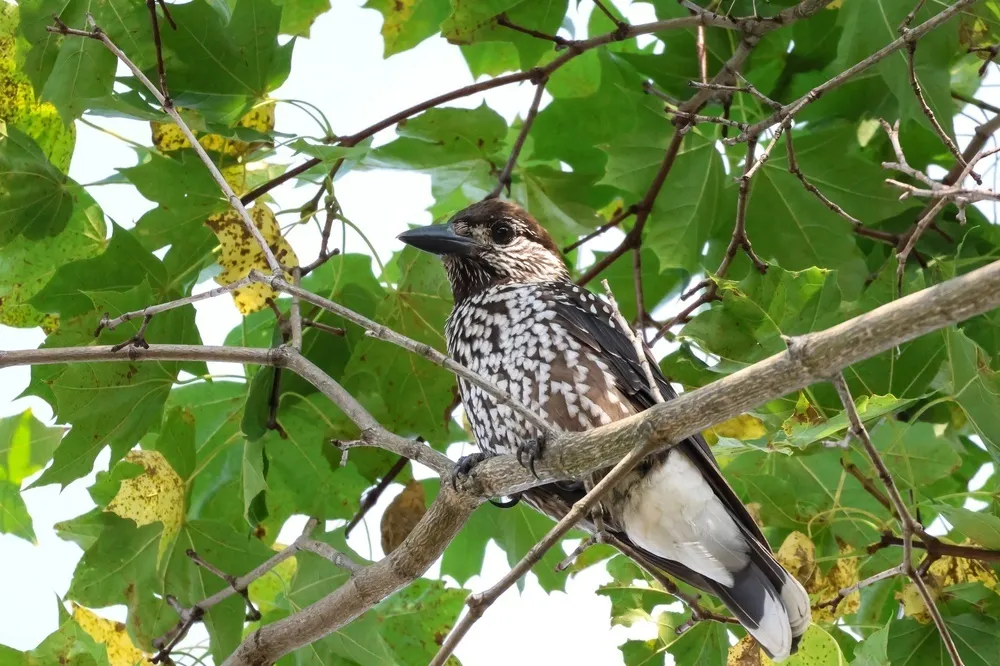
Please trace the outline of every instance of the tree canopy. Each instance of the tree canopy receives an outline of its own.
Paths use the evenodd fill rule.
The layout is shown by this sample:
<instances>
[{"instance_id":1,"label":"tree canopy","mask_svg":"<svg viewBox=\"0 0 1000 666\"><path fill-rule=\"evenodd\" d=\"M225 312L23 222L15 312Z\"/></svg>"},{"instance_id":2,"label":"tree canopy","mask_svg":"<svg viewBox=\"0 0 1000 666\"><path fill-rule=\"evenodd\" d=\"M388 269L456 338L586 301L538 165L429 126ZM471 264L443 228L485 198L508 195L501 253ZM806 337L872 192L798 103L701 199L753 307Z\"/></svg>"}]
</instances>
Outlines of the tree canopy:
<instances>
[{"instance_id":1,"label":"tree canopy","mask_svg":"<svg viewBox=\"0 0 1000 666\"><path fill-rule=\"evenodd\" d=\"M272 95L289 75L294 51L328 0L197 0L184 4L134 0L23 0L0 6L0 325L43 328L46 340L34 355L0 351L0 365L32 364L29 394L52 405L53 425L27 412L0 420L0 532L33 541L35 531L21 490L85 478L104 449L112 456L89 490L97 508L55 527L83 551L60 611L60 629L28 653L0 647L0 663L127 666L151 656L163 661L194 622L205 623L213 663L245 663L246 637L355 587L371 563L348 547L345 535L390 483L406 486L381 521L381 543L397 564L421 547L413 526L453 500L439 478L413 479L417 462L447 476L446 448L472 438L458 409L456 374L423 346L442 352L452 294L438 261L407 247L382 267L367 253L340 252L341 228L357 228L337 199L338 179L353 170L393 169L429 174L435 221L491 195L516 200L552 234L578 282L598 292L606 279L622 313L657 350L662 372L688 393L791 349L789 341L845 323L861 327L866 313L988 265L1000 256L1000 235L988 205L998 200L991 154L1000 120L983 84L1000 52L1000 1L985 0L653 0L654 23L627 22L621 2L594 2L586 25L572 19L589 0L367 0L381 16L384 57L397 57L438 34L460 51L477 82L363 127L334 128L316 108L317 135L280 132L283 107ZM778 557L812 594L815 624L789 665L991 665L1000 651L1000 475L1000 317L985 306L843 369L842 391L826 380L768 400L705 431L728 479L761 524ZM553 524L522 505L505 509L483 504L448 528L438 579L407 565L352 616L278 663L359 666L459 663L443 651L491 540L517 565ZM663 610L692 591L651 576L607 544L595 544L561 567L570 544L556 543L530 569L549 593L587 567L608 567L612 626L655 621L659 637L621 645L624 664L759 666L770 662L737 626L703 618L722 609L711 597ZM156 206L133 222L108 219L86 186L67 176L78 121L110 117L148 121L151 139L108 182L131 186ZM203 346L192 303L214 286L244 317L224 340L231 352ZM486 89L533 85L534 99L512 124L487 104L462 109L449 104ZM280 527L295 515L311 517L310 530L292 544L276 543ZM297 247L284 237L299 224L320 229L323 247ZM243 361L245 379L213 377L205 361ZM298 186L300 206L278 211L270 193ZM127 623L119 627L91 611L120 603L128 607ZM602 233L621 239L609 253L584 251ZM364 104L361 89L344 103Z\"/></svg>"}]
</instances>

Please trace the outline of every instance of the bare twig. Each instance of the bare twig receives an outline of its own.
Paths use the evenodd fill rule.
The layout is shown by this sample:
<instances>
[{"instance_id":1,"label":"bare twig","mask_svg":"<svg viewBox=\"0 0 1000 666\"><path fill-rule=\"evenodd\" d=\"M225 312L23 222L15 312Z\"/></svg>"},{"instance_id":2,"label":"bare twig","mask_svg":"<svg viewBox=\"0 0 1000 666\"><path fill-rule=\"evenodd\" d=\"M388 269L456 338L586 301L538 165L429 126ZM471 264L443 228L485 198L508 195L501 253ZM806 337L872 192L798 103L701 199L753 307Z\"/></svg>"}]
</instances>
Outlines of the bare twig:
<instances>
[{"instance_id":1,"label":"bare twig","mask_svg":"<svg viewBox=\"0 0 1000 666\"><path fill-rule=\"evenodd\" d=\"M498 182L494 188L484 199L497 198L505 188L510 192L512 172L538 111L548 78L547 74L541 74L535 81L535 94L528 112L525 117L508 159L498 178Z\"/></svg>"},{"instance_id":2,"label":"bare twig","mask_svg":"<svg viewBox=\"0 0 1000 666\"><path fill-rule=\"evenodd\" d=\"M633 264L633 284L636 302L636 318L635 320L638 333L643 342L646 342L645 329L645 323L647 320L647 315L644 300L644 294L642 272L642 267L641 248L634 248L632 252Z\"/></svg>"},{"instance_id":3,"label":"bare twig","mask_svg":"<svg viewBox=\"0 0 1000 666\"><path fill-rule=\"evenodd\" d=\"M293 294L290 309L290 315L289 322L291 330L291 344L294 349L301 352L302 348L302 320L300 303L300 299ZM300 284L301 272L299 267L294 267L291 272L292 282L297 288Z\"/></svg>"},{"instance_id":4,"label":"bare twig","mask_svg":"<svg viewBox=\"0 0 1000 666\"><path fill-rule=\"evenodd\" d=\"M161 304L149 306L144 309L125 313L114 319L103 318L96 332L95 337L104 329L113 330L121 324L135 318L142 317L150 317L163 312L211 298L248 286L252 281L248 278L244 278L233 283L169 302Z\"/></svg>"},{"instance_id":5,"label":"bare twig","mask_svg":"<svg viewBox=\"0 0 1000 666\"><path fill-rule=\"evenodd\" d=\"M977 72L980 77L984 76L990 64L995 61L1000 51L1000 44L994 44L987 47L970 47L968 50L969 53L986 53L987 56Z\"/></svg>"},{"instance_id":6,"label":"bare twig","mask_svg":"<svg viewBox=\"0 0 1000 666\"><path fill-rule=\"evenodd\" d=\"M912 541L915 534L923 529L913 518L879 452L872 443L861 419L842 373L837 373L832 382L840 398L851 425L851 433L860 441L884 486L888 497L899 519L902 533L903 559L901 569L911 580L920 594L940 634L942 642L951 658L953 666L962 666L963 662L947 627L924 581L913 566L912 555Z\"/></svg>"},{"instance_id":7,"label":"bare twig","mask_svg":"<svg viewBox=\"0 0 1000 666\"><path fill-rule=\"evenodd\" d=\"M346 330L343 328L330 326L321 322L306 318L303 318L302 323L303 327L308 328L314 328L329 334L342 337L346 334Z\"/></svg>"},{"instance_id":8,"label":"bare twig","mask_svg":"<svg viewBox=\"0 0 1000 666\"><path fill-rule=\"evenodd\" d=\"M389 471L379 480L378 484L366 492L361 500L359 509L346 526L345 529L345 537L349 535L354 528L378 501L380 497L407 465L410 461L404 457L400 457Z\"/></svg>"},{"instance_id":9,"label":"bare twig","mask_svg":"<svg viewBox=\"0 0 1000 666\"><path fill-rule=\"evenodd\" d=\"M904 566L901 564L859 581L847 587L840 589L834 597L826 601L819 603L814 606L815 609L821 609L828 606L832 611L836 609L842 601L855 592L878 582L892 578L899 575L905 575Z\"/></svg>"},{"instance_id":10,"label":"bare twig","mask_svg":"<svg viewBox=\"0 0 1000 666\"><path fill-rule=\"evenodd\" d=\"M553 42L557 49L564 48L573 44L572 40L567 40L557 35L552 35L540 32L511 22L505 14L501 14L495 19L497 24L523 34L543 40Z\"/></svg>"},{"instance_id":11,"label":"bare twig","mask_svg":"<svg viewBox=\"0 0 1000 666\"><path fill-rule=\"evenodd\" d=\"M137 332L129 339L112 347L112 351L118 352L126 347L133 346L148 349L149 345L145 338L145 333L153 315L145 315L141 324Z\"/></svg>"},{"instance_id":12,"label":"bare twig","mask_svg":"<svg viewBox=\"0 0 1000 666\"><path fill-rule=\"evenodd\" d=\"M167 87L165 71L162 52L162 47L158 16L156 10L157 0L146 0L152 26L152 31L157 62L157 70L159 78L160 90L165 101L165 105L172 105ZM159 0L159 3L162 8L165 17L171 25L174 30L176 30L176 25L170 15L164 0Z\"/></svg>"},{"instance_id":13,"label":"bare twig","mask_svg":"<svg viewBox=\"0 0 1000 666\"><path fill-rule=\"evenodd\" d=\"M915 57L917 41L912 41L907 44L907 59L910 84L916 98L923 112L940 139L956 159L957 163L964 167L967 163L961 151L942 126L925 98L915 70ZM974 171L970 170L969 174L977 184L983 184L980 176ZM906 18L912 21L912 15Z\"/></svg>"},{"instance_id":14,"label":"bare twig","mask_svg":"<svg viewBox=\"0 0 1000 666\"><path fill-rule=\"evenodd\" d=\"M622 208L619 208L608 222L598 227L593 231L567 246L563 248L563 253L567 254L577 248L589 241L601 235L610 229L619 226L625 219L635 214L637 207L634 205Z\"/></svg>"},{"instance_id":15,"label":"bare twig","mask_svg":"<svg viewBox=\"0 0 1000 666\"><path fill-rule=\"evenodd\" d=\"M602 283L615 320L632 343L634 350L642 368L648 387L656 403L664 402L663 398L651 369L645 346L640 337L636 335L631 326L622 314L614 297L613 293L606 278Z\"/></svg>"}]
</instances>

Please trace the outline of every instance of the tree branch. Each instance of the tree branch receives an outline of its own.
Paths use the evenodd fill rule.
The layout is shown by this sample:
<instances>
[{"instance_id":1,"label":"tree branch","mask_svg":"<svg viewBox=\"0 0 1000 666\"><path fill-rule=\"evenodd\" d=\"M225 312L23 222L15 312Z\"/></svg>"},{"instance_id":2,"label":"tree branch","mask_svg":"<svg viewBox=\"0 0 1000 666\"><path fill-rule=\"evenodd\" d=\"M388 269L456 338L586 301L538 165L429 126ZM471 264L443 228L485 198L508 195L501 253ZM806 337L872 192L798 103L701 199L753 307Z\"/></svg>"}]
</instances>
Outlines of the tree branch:
<instances>
[{"instance_id":1,"label":"tree branch","mask_svg":"<svg viewBox=\"0 0 1000 666\"><path fill-rule=\"evenodd\" d=\"M490 199L498 197L505 187L510 192L512 172L538 111L548 78L548 74L542 74L534 81L535 89L535 94L528 112L523 120L521 128L513 146L509 157L498 179L497 186L483 199Z\"/></svg>"}]
</instances>

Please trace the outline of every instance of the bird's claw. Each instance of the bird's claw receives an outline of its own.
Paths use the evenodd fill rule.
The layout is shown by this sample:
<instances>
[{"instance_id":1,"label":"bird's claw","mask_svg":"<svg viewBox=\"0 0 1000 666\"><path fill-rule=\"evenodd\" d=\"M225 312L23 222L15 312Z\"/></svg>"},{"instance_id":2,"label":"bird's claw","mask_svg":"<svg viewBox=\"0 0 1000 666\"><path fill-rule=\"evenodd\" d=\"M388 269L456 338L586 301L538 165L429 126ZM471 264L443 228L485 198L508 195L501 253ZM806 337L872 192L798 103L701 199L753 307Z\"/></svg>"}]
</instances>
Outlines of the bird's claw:
<instances>
[{"instance_id":1,"label":"bird's claw","mask_svg":"<svg viewBox=\"0 0 1000 666\"><path fill-rule=\"evenodd\" d=\"M544 438L540 436L539 437L527 440L522 443L517 447L516 456L518 463L529 470L536 479L539 478L535 468L535 462L542 457L545 443Z\"/></svg>"},{"instance_id":2,"label":"bird's claw","mask_svg":"<svg viewBox=\"0 0 1000 666\"><path fill-rule=\"evenodd\" d=\"M452 488L457 491L457 485L459 478L467 478L475 466L487 458L485 454L481 452L477 452L472 454L461 457L457 462L451 474L450 479Z\"/></svg>"}]
</instances>

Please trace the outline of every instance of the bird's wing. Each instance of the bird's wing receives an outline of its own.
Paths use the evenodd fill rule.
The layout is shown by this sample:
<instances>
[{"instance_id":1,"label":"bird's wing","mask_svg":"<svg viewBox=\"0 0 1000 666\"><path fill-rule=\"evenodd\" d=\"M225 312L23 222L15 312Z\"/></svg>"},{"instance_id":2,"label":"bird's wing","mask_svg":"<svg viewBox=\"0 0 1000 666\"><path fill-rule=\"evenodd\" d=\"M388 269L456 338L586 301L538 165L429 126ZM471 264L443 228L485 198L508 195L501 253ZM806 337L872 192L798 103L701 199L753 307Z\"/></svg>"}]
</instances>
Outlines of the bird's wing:
<instances>
[{"instance_id":1,"label":"bird's wing","mask_svg":"<svg viewBox=\"0 0 1000 666\"><path fill-rule=\"evenodd\" d=\"M594 350L608 364L620 391L631 401L637 413L655 405L655 399L647 383L644 372L631 340L612 319L613 314L607 305L587 290L578 287L553 283L554 297L552 306L556 313L554 321L565 327L578 341ZM742 502L723 476L716 460L704 438L699 433L676 445L685 452L741 527L766 546L767 541ZM661 372L647 347L645 351L652 374L665 401L678 396Z\"/></svg>"}]
</instances>

